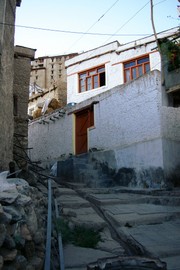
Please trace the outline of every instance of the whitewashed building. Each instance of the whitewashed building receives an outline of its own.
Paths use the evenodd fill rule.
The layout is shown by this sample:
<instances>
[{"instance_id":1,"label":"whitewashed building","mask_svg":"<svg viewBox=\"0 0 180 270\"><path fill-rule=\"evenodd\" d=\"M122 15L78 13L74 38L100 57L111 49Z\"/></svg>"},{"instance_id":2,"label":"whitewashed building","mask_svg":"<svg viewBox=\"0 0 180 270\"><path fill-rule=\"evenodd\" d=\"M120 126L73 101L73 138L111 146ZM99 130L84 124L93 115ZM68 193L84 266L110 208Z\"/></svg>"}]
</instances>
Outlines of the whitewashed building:
<instances>
[{"instance_id":1,"label":"whitewashed building","mask_svg":"<svg viewBox=\"0 0 180 270\"><path fill-rule=\"evenodd\" d=\"M67 61L66 60L67 76L68 76L67 85L68 90L67 97L67 103L74 102L78 103L91 97L101 93L114 87L125 83L153 70L161 70L161 62L154 35L146 38L141 39L122 45L121 45L116 41L92 50L81 54ZM177 29L175 28L158 34L158 39L173 36Z\"/></svg>"},{"instance_id":2,"label":"whitewashed building","mask_svg":"<svg viewBox=\"0 0 180 270\"><path fill-rule=\"evenodd\" d=\"M177 94L180 90L180 82L168 93L161 81L161 61L154 37L150 37L126 44L121 45L116 41L74 57L66 62L67 72L67 99L69 104L77 104L74 106L65 108L64 115L62 111L31 122L29 126L29 146L34 148L31 153L33 160L40 160L46 164L53 160L59 160L61 156L76 155L88 152L91 157L107 167L114 170L117 174L124 168L127 173L132 172L133 176L131 180L127 185L162 186L168 182L176 185L175 181L180 176L180 110L177 100L178 94L174 96L174 89ZM172 37L178 29L172 29L159 34L157 38ZM173 98L176 98L176 107L173 107ZM180 69L176 69L177 75Z\"/></svg>"}]
</instances>

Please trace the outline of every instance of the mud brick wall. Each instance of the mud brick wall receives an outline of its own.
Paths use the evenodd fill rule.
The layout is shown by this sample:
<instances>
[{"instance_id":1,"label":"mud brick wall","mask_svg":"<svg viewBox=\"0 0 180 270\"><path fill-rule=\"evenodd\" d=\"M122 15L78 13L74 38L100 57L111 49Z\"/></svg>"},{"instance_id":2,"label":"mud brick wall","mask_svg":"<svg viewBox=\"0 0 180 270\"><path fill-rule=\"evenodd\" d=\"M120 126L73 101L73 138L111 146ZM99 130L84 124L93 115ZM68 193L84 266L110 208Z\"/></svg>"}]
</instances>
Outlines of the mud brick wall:
<instances>
[{"instance_id":1,"label":"mud brick wall","mask_svg":"<svg viewBox=\"0 0 180 270\"><path fill-rule=\"evenodd\" d=\"M0 21L3 22L0 26L0 96L1 94L0 101L0 171L8 169L8 164L12 159L13 137L13 78L14 68L13 64L14 46L14 27L6 24L14 25L15 18L16 0L0 0Z\"/></svg>"},{"instance_id":2,"label":"mud brick wall","mask_svg":"<svg viewBox=\"0 0 180 270\"><path fill-rule=\"evenodd\" d=\"M14 155L14 159L17 163L17 165L21 168L26 165L25 158L26 160L26 150L28 146L28 115L27 111L28 111L29 87L30 75L31 65L31 61L34 57L35 50L25 47L17 46L15 47L14 70L14 89L13 93L14 101L14 146L13 151Z\"/></svg>"}]
</instances>

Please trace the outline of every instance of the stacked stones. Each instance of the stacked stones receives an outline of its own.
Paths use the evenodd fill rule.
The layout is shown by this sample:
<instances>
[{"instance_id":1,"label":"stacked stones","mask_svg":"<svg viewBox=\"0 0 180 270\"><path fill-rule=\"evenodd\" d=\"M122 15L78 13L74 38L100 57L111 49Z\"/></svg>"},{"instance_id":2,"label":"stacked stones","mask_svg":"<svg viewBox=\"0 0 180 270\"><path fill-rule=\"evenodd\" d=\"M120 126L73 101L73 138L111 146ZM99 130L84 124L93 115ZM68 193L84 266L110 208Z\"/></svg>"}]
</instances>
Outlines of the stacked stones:
<instances>
[{"instance_id":1,"label":"stacked stones","mask_svg":"<svg viewBox=\"0 0 180 270\"><path fill-rule=\"evenodd\" d=\"M13 270L17 269L28 270L42 269L43 265L45 249L45 238L47 206L47 198L44 197L43 193L36 188L30 186L24 179L16 178L6 179L7 173L5 172L0 174L0 269L7 270Z\"/></svg>"}]
</instances>

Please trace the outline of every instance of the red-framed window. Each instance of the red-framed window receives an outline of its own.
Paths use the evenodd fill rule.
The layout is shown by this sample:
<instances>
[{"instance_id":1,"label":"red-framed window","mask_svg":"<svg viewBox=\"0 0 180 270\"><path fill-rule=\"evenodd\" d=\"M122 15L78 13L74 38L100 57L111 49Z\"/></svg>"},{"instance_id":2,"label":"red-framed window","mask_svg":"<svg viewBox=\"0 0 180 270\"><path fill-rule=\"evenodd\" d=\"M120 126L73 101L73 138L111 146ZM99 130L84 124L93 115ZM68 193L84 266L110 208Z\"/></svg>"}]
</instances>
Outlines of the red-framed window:
<instances>
[{"instance_id":1,"label":"red-framed window","mask_svg":"<svg viewBox=\"0 0 180 270\"><path fill-rule=\"evenodd\" d=\"M79 93L91 90L105 85L105 79L106 81L105 74L105 65L104 65L86 71L81 73L79 73Z\"/></svg>"},{"instance_id":2,"label":"red-framed window","mask_svg":"<svg viewBox=\"0 0 180 270\"><path fill-rule=\"evenodd\" d=\"M150 71L150 68L149 55L148 55L135 59L134 59L130 61L124 62L124 82L127 82L135 79Z\"/></svg>"}]
</instances>

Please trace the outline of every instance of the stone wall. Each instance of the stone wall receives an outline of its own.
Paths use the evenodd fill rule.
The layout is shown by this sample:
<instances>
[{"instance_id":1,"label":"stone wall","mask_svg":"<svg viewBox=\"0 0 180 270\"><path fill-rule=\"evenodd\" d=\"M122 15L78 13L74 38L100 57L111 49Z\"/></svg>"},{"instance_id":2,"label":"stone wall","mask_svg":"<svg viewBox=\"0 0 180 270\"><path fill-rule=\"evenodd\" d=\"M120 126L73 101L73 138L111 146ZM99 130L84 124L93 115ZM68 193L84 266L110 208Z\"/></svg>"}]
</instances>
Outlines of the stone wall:
<instances>
[{"instance_id":1,"label":"stone wall","mask_svg":"<svg viewBox=\"0 0 180 270\"><path fill-rule=\"evenodd\" d=\"M14 127L13 120L13 78L14 68L13 64L14 52L14 27L11 26L14 25L15 18L16 0L0 0L0 21L4 23L10 24L12 25L0 24L0 91L1 95L0 100L0 171L8 168L8 163L12 160L13 154L12 155L13 147L13 131Z\"/></svg>"},{"instance_id":2,"label":"stone wall","mask_svg":"<svg viewBox=\"0 0 180 270\"><path fill-rule=\"evenodd\" d=\"M25 162L26 156L24 150L27 151L28 143L28 117L27 112L28 108L29 90L30 73L31 67L31 61L34 57L35 50L33 49L23 47L19 46L15 47L14 71L14 85L13 89L14 101L14 146L13 150L14 154L14 159L17 163L17 165L21 168L26 165L26 160ZM23 146L23 149L19 148Z\"/></svg>"},{"instance_id":3,"label":"stone wall","mask_svg":"<svg viewBox=\"0 0 180 270\"><path fill-rule=\"evenodd\" d=\"M2 172L0 175L0 269L37 269L41 270L43 268L45 253L46 218L47 210L47 190L45 186L43 188L45 194L38 189L43 186L41 184L38 188L30 186L24 179L18 178L7 178L7 172Z\"/></svg>"}]
</instances>

